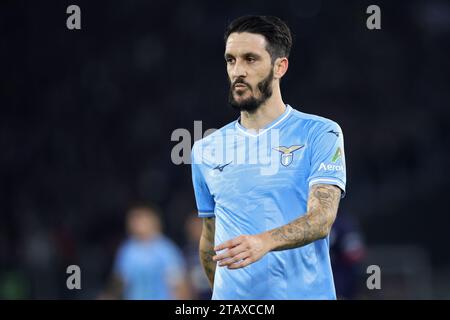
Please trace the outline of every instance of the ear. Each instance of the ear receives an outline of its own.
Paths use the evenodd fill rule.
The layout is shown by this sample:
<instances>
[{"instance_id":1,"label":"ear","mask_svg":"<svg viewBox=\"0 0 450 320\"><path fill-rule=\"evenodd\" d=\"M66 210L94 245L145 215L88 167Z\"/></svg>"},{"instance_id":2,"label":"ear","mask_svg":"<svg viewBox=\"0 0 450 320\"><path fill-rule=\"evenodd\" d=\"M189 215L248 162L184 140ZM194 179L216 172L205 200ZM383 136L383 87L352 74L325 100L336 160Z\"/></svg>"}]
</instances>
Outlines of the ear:
<instances>
[{"instance_id":1,"label":"ear","mask_svg":"<svg viewBox=\"0 0 450 320\"><path fill-rule=\"evenodd\" d=\"M274 63L274 78L277 79L281 79L284 75L287 72L289 63L287 58L285 57L281 57L283 58L277 58Z\"/></svg>"}]
</instances>

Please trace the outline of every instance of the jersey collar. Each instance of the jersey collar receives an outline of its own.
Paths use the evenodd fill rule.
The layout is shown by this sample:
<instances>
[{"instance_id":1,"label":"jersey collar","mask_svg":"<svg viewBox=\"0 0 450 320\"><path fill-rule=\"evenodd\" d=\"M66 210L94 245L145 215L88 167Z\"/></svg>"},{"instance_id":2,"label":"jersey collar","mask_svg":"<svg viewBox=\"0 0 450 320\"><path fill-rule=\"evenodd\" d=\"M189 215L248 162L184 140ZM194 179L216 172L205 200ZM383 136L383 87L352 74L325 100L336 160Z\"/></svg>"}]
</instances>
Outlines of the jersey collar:
<instances>
[{"instance_id":1,"label":"jersey collar","mask_svg":"<svg viewBox=\"0 0 450 320\"><path fill-rule=\"evenodd\" d=\"M269 130L274 128L279 125L285 120L287 119L290 114L292 110L292 108L290 105L286 104L286 108L284 112L276 119L264 127L264 128L260 129L258 133L255 133L255 131L250 131L244 127L240 124L240 117L236 120L235 125L236 129L240 132L246 135L253 137L257 137L263 134Z\"/></svg>"}]
</instances>

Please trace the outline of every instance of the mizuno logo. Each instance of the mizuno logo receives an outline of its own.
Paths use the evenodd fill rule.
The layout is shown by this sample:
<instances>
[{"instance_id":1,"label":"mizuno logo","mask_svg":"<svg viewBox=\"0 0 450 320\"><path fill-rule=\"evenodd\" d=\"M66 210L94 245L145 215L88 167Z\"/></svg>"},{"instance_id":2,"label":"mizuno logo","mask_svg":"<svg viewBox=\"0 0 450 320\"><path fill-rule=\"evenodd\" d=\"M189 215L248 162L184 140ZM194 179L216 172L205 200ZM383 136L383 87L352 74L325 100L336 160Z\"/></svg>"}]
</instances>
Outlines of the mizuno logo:
<instances>
[{"instance_id":1,"label":"mizuno logo","mask_svg":"<svg viewBox=\"0 0 450 320\"><path fill-rule=\"evenodd\" d=\"M213 169L213 170L217 170L216 169L220 171L221 173L225 167L232 163L232 161L228 163L221 166L222 165L218 165L214 168Z\"/></svg>"},{"instance_id":2,"label":"mizuno logo","mask_svg":"<svg viewBox=\"0 0 450 320\"><path fill-rule=\"evenodd\" d=\"M331 130L326 133L331 133L335 135L337 136L335 137L339 137L340 134L341 133L333 130Z\"/></svg>"}]
</instances>

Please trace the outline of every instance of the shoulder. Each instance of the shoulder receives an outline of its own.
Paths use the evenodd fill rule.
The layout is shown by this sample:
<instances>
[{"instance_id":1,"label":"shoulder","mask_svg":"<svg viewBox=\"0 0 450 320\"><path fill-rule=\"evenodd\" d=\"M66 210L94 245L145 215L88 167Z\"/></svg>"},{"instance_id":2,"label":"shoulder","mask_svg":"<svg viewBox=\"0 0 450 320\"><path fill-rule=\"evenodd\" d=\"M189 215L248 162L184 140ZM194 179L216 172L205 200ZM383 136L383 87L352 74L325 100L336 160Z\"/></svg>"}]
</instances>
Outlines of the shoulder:
<instances>
[{"instance_id":1,"label":"shoulder","mask_svg":"<svg viewBox=\"0 0 450 320\"><path fill-rule=\"evenodd\" d=\"M123 257L127 254L134 249L134 244L133 240L129 239L125 239L120 245L117 250L117 256L122 257Z\"/></svg>"},{"instance_id":2,"label":"shoulder","mask_svg":"<svg viewBox=\"0 0 450 320\"><path fill-rule=\"evenodd\" d=\"M309 131L310 135L319 135L325 132L329 132L331 133L335 132L336 136L343 132L339 124L335 121L325 117L317 115L305 113L297 110L293 108L292 118L296 121L302 123L302 127Z\"/></svg>"},{"instance_id":3,"label":"shoulder","mask_svg":"<svg viewBox=\"0 0 450 320\"><path fill-rule=\"evenodd\" d=\"M160 246L170 250L178 250L178 247L173 240L172 240L168 237L164 235L160 235L157 240L157 241L159 245Z\"/></svg>"},{"instance_id":4,"label":"shoulder","mask_svg":"<svg viewBox=\"0 0 450 320\"><path fill-rule=\"evenodd\" d=\"M295 109L293 109L293 117L299 121L302 121L309 125L313 127L339 127L338 123L335 121L325 117L317 115L302 112Z\"/></svg>"}]
</instances>

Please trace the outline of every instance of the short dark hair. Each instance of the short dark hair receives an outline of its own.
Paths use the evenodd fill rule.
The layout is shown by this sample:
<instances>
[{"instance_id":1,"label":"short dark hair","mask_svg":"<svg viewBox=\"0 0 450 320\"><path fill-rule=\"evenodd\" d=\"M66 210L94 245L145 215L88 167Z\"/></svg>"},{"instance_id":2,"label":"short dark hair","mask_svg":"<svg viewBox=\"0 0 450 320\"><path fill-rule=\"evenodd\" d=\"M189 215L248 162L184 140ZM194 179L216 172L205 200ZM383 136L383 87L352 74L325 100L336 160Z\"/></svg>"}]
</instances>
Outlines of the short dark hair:
<instances>
[{"instance_id":1,"label":"short dark hair","mask_svg":"<svg viewBox=\"0 0 450 320\"><path fill-rule=\"evenodd\" d=\"M279 57L289 57L290 52L292 45L292 35L290 30L286 23L279 18L274 16L267 16L250 15L246 16L243 16L236 19L231 22L225 32L224 37L225 43L231 33L238 32L246 32L263 35L267 42L266 50L271 54L272 62Z\"/></svg>"}]
</instances>

